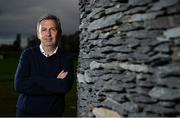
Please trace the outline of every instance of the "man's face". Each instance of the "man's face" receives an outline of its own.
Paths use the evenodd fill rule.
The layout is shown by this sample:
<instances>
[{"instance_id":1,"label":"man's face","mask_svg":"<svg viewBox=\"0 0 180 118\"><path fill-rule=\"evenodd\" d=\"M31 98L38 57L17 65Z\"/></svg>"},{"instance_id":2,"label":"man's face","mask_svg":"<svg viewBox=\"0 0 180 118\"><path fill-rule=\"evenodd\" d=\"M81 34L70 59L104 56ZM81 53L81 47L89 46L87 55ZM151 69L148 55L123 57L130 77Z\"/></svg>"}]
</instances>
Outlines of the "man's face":
<instances>
[{"instance_id":1,"label":"man's face","mask_svg":"<svg viewBox=\"0 0 180 118\"><path fill-rule=\"evenodd\" d=\"M41 21L37 30L38 30L37 33L37 35L40 40L42 45L45 46L56 46L58 42L58 29L57 25L54 20L45 20Z\"/></svg>"}]
</instances>

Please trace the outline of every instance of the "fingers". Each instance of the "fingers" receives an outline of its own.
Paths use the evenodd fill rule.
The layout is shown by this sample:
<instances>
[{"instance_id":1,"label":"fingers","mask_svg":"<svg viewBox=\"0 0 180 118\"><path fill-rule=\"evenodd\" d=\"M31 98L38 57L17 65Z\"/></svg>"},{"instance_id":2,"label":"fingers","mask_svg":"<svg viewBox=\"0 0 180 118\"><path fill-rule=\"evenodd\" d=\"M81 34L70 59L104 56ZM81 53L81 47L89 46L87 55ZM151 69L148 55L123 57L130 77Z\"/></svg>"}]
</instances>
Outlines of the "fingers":
<instances>
[{"instance_id":1,"label":"fingers","mask_svg":"<svg viewBox=\"0 0 180 118\"><path fill-rule=\"evenodd\" d=\"M63 74L64 72L64 70L63 70L58 74Z\"/></svg>"},{"instance_id":2,"label":"fingers","mask_svg":"<svg viewBox=\"0 0 180 118\"><path fill-rule=\"evenodd\" d=\"M57 78L59 79L63 79L67 76L68 72L66 72L63 70L58 74Z\"/></svg>"},{"instance_id":3,"label":"fingers","mask_svg":"<svg viewBox=\"0 0 180 118\"><path fill-rule=\"evenodd\" d=\"M67 72L64 72L62 73L60 78L63 79L67 76Z\"/></svg>"}]
</instances>

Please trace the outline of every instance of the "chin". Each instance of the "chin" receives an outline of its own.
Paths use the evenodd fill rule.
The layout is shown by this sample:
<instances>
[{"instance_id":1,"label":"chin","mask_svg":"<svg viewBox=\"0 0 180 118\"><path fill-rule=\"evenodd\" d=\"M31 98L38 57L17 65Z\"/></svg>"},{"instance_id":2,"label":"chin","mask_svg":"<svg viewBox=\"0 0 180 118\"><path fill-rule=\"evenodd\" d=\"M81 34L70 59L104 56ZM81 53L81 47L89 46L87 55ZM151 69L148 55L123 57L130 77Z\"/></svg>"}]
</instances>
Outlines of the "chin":
<instances>
[{"instance_id":1,"label":"chin","mask_svg":"<svg viewBox=\"0 0 180 118\"><path fill-rule=\"evenodd\" d=\"M53 43L46 43L45 46L55 46L55 44Z\"/></svg>"}]
</instances>

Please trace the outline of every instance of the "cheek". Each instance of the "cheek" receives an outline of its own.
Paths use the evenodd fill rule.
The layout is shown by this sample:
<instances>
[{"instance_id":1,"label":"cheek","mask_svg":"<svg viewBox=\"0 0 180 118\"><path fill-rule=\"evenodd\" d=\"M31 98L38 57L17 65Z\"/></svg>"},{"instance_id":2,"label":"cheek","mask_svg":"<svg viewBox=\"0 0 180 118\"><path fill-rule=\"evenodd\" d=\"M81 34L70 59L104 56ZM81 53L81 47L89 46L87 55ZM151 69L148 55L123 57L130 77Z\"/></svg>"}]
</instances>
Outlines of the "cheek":
<instances>
[{"instance_id":1,"label":"cheek","mask_svg":"<svg viewBox=\"0 0 180 118\"><path fill-rule=\"evenodd\" d=\"M40 32L37 32L37 37L40 39L42 36Z\"/></svg>"},{"instance_id":2,"label":"cheek","mask_svg":"<svg viewBox=\"0 0 180 118\"><path fill-rule=\"evenodd\" d=\"M55 33L51 35L56 38L59 36L57 35L59 34Z\"/></svg>"},{"instance_id":3,"label":"cheek","mask_svg":"<svg viewBox=\"0 0 180 118\"><path fill-rule=\"evenodd\" d=\"M40 40L42 38L46 36L41 33L38 33L37 35Z\"/></svg>"}]
</instances>

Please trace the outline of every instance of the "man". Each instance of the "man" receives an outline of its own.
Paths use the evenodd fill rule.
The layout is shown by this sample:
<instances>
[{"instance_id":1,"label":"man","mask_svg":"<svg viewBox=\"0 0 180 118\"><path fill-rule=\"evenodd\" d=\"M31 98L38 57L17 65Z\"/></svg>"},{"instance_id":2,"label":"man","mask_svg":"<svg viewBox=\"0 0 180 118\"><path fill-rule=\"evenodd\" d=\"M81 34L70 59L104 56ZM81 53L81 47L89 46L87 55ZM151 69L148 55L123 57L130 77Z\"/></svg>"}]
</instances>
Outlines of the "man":
<instances>
[{"instance_id":1,"label":"man","mask_svg":"<svg viewBox=\"0 0 180 118\"><path fill-rule=\"evenodd\" d=\"M73 73L73 68L72 59L69 53L66 52L58 46L60 35L61 37L61 25L59 20L56 16L52 15L48 15L41 17L37 24L37 35L40 41L40 45L32 48L26 49L21 55L15 76L15 90L19 93L19 97L17 103L17 109L16 116L61 116L64 110L65 104L64 98L66 93L71 89L73 81L72 77Z\"/></svg>"}]
</instances>

